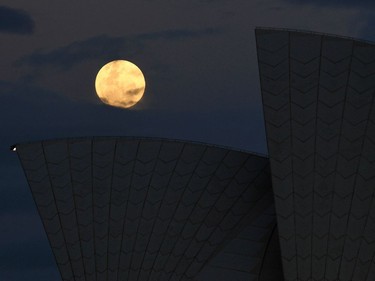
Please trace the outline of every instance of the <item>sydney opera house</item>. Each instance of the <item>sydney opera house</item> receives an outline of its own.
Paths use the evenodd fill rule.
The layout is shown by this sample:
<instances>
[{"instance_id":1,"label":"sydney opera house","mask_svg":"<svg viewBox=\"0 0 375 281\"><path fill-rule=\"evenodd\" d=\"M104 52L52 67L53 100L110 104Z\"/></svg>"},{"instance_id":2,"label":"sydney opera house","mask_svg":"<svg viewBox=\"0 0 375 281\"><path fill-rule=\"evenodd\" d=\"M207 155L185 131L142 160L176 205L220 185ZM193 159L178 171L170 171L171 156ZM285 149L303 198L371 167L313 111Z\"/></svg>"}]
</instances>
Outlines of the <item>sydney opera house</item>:
<instances>
[{"instance_id":1,"label":"sydney opera house","mask_svg":"<svg viewBox=\"0 0 375 281\"><path fill-rule=\"evenodd\" d=\"M259 28L255 30L261 89L269 157L230 148L191 142L151 138L125 137L91 137L41 141L14 145L28 181L63 281L175 281L179 280L208 281L280 281L324 281L375 281L375 94L375 45L368 42L324 34L291 30Z\"/></svg>"}]
</instances>

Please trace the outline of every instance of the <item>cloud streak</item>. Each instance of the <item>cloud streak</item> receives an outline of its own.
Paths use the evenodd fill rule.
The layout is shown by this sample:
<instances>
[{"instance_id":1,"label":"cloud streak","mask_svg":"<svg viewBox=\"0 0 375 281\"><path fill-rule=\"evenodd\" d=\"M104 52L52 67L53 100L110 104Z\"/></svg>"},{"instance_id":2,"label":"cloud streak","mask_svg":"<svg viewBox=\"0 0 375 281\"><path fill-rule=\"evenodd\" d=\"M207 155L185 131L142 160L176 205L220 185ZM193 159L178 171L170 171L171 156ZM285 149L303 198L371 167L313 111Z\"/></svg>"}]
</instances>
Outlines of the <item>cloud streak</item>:
<instances>
[{"instance_id":1,"label":"cloud streak","mask_svg":"<svg viewBox=\"0 0 375 281\"><path fill-rule=\"evenodd\" d=\"M128 90L124 93L124 96L137 96L139 93L144 91L144 87L141 87L139 88Z\"/></svg>"},{"instance_id":2,"label":"cloud streak","mask_svg":"<svg viewBox=\"0 0 375 281\"><path fill-rule=\"evenodd\" d=\"M109 60L119 58L126 48L128 55L133 55L144 49L144 45L147 41L158 40L167 40L172 41L197 38L215 35L221 32L221 30L212 28L207 28L199 30L187 29L179 29L148 33L144 33L132 36L118 37L110 37L106 35L102 35L90 38L86 40L75 42L57 49L49 51L40 50L24 57L17 61L17 65L41 66L52 65L60 68L66 70L71 68L75 65L90 59L99 58Z\"/></svg>"},{"instance_id":3,"label":"cloud streak","mask_svg":"<svg viewBox=\"0 0 375 281\"><path fill-rule=\"evenodd\" d=\"M18 9L14 9L4 6L0 6L0 32L6 33L25 34L30 34L34 32L35 25L33 20L29 14L22 10Z\"/></svg>"}]
</instances>

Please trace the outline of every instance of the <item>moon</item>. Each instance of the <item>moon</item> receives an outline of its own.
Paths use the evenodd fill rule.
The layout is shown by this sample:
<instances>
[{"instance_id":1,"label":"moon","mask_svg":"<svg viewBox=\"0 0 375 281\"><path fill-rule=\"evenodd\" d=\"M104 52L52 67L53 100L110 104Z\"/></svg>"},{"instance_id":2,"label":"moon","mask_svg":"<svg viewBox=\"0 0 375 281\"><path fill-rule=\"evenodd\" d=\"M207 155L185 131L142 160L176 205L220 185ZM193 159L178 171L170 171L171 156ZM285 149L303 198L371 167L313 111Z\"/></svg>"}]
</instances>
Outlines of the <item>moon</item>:
<instances>
[{"instance_id":1,"label":"moon","mask_svg":"<svg viewBox=\"0 0 375 281\"><path fill-rule=\"evenodd\" d=\"M144 76L141 70L134 64L125 60L115 60L104 65L99 71L96 77L95 84L96 93L103 103L116 107L127 108L134 106L143 96L146 84Z\"/></svg>"}]
</instances>

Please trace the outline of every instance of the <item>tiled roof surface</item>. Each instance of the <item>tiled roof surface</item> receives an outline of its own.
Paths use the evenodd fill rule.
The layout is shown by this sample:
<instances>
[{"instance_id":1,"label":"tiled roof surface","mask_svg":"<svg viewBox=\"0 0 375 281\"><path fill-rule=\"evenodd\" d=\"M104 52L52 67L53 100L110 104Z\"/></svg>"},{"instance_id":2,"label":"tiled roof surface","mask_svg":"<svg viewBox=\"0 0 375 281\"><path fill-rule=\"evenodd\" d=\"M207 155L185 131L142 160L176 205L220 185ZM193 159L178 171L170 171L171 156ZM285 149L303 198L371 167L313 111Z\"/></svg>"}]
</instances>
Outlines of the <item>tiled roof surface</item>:
<instances>
[{"instance_id":1,"label":"tiled roof surface","mask_svg":"<svg viewBox=\"0 0 375 281\"><path fill-rule=\"evenodd\" d=\"M374 103L375 87L375 45L365 42L323 34L271 29L256 29L256 35L261 87L274 194L284 273L286 280L369 281L375 280L375 202L374 198L375 176L375 107Z\"/></svg>"},{"instance_id":2,"label":"tiled roof surface","mask_svg":"<svg viewBox=\"0 0 375 281\"><path fill-rule=\"evenodd\" d=\"M227 276L237 276L237 280L250 280L261 275L263 270L270 270L263 264L275 226L275 216L272 211L273 205L268 159L260 156L213 146L186 142L118 137L95 137L78 139L67 139L18 144L17 151L41 217L63 280L87 281L158 280L235 280ZM282 275L280 270L273 273L279 280Z\"/></svg>"}]
</instances>

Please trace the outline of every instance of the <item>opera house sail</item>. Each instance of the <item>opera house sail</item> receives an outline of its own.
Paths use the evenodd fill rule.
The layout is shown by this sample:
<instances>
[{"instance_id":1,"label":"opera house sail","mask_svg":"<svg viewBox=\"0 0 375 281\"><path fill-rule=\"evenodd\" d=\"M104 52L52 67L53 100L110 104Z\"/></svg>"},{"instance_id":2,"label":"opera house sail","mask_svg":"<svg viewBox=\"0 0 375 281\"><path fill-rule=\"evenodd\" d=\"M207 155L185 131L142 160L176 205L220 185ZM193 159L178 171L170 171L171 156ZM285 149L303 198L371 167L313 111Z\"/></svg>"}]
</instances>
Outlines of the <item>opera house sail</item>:
<instances>
[{"instance_id":1,"label":"opera house sail","mask_svg":"<svg viewBox=\"0 0 375 281\"><path fill-rule=\"evenodd\" d=\"M162 280L224 280L280 280L282 276L280 257L269 170L269 160L264 157L230 149L195 143L156 139L117 137L91 137L83 138L54 140L16 144L16 150L23 167L63 280L85 281Z\"/></svg>"},{"instance_id":2,"label":"opera house sail","mask_svg":"<svg viewBox=\"0 0 375 281\"><path fill-rule=\"evenodd\" d=\"M256 33L257 49L263 104L275 202L285 280L342 280L375 280L375 204L374 200L375 180L375 111L374 107L375 83L375 44L330 35L289 30L257 28Z\"/></svg>"},{"instance_id":3,"label":"opera house sail","mask_svg":"<svg viewBox=\"0 0 375 281\"><path fill-rule=\"evenodd\" d=\"M52 140L17 144L13 148L18 154L46 232L63 281L234 281L375 281L375 45L364 41L318 33L279 29L257 28L255 32L258 62L269 158L245 151L199 143L153 138L123 137L93 137Z\"/></svg>"}]
</instances>

